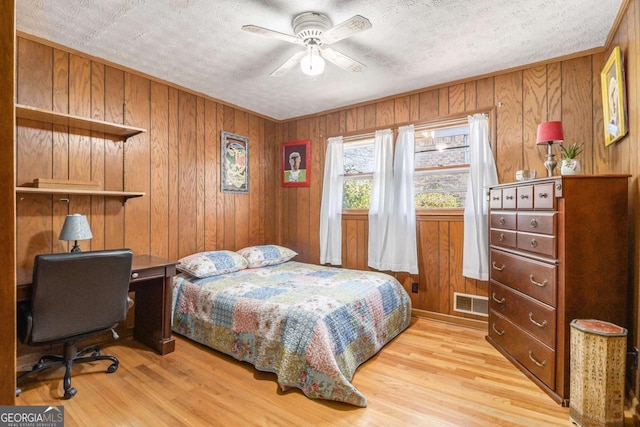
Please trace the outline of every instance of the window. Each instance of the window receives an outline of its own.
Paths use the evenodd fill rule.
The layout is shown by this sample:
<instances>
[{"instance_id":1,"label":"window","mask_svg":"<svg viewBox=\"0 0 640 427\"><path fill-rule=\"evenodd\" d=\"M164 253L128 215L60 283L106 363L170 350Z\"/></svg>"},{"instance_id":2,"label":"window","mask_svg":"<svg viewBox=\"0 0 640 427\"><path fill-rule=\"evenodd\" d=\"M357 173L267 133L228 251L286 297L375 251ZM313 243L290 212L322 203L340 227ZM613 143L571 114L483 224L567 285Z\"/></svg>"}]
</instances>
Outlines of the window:
<instances>
[{"instance_id":1,"label":"window","mask_svg":"<svg viewBox=\"0 0 640 427\"><path fill-rule=\"evenodd\" d=\"M344 168L343 209L369 209L373 175L374 162L373 137L360 137L344 143Z\"/></svg>"},{"instance_id":2,"label":"window","mask_svg":"<svg viewBox=\"0 0 640 427\"><path fill-rule=\"evenodd\" d=\"M415 175L414 180L416 209L435 208L463 208L466 196L469 170L469 129L467 116L425 125L417 125L415 132ZM351 137L344 143L344 176L343 209L369 209L373 175L374 159L373 138L370 134Z\"/></svg>"},{"instance_id":3,"label":"window","mask_svg":"<svg viewBox=\"0 0 640 427\"><path fill-rule=\"evenodd\" d=\"M469 129L466 117L446 123L419 127L415 132L415 175L414 179L416 208L460 208L464 207L467 188L469 169Z\"/></svg>"}]
</instances>

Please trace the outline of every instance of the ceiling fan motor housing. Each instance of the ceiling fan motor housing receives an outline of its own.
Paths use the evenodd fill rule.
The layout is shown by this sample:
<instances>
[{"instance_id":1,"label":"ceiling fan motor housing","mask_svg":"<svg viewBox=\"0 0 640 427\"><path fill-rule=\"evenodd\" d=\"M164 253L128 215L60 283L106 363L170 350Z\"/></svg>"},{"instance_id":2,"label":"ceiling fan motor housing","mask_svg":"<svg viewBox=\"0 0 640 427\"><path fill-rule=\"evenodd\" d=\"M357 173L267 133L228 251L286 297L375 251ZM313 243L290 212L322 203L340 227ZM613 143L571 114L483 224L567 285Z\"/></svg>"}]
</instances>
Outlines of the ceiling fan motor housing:
<instances>
[{"instance_id":1,"label":"ceiling fan motor housing","mask_svg":"<svg viewBox=\"0 0 640 427\"><path fill-rule=\"evenodd\" d=\"M323 32L331 28L332 26L331 20L325 15L314 12L305 12L295 17L292 23L295 36L300 39L303 40L305 45L313 44L316 45L321 45L320 37Z\"/></svg>"}]
</instances>

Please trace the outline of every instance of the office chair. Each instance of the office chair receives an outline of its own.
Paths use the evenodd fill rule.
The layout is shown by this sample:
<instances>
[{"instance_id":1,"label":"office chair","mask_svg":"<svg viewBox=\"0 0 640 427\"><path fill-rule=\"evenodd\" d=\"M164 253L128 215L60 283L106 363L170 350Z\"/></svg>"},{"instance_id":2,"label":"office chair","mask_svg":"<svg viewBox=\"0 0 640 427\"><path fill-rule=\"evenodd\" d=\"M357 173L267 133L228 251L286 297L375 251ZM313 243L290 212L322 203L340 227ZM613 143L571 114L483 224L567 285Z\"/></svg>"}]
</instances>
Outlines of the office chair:
<instances>
[{"instance_id":1,"label":"office chair","mask_svg":"<svg viewBox=\"0 0 640 427\"><path fill-rule=\"evenodd\" d=\"M118 369L119 362L116 357L109 355L101 355L98 346L91 346L79 351L76 344L78 340L111 330L114 338L119 338L113 329L125 319L129 306L128 292L132 263L132 251L126 249L81 252L39 255L35 256L31 299L29 307L21 312L18 330L21 341L29 345L38 345L63 343L63 355L45 355L33 366L32 370L17 377L17 384L29 376L56 367L65 365L64 386L64 399L71 399L78 391L71 386L71 371L73 364L102 360L112 361L106 372L113 373ZM21 392L18 387L16 396Z\"/></svg>"}]
</instances>

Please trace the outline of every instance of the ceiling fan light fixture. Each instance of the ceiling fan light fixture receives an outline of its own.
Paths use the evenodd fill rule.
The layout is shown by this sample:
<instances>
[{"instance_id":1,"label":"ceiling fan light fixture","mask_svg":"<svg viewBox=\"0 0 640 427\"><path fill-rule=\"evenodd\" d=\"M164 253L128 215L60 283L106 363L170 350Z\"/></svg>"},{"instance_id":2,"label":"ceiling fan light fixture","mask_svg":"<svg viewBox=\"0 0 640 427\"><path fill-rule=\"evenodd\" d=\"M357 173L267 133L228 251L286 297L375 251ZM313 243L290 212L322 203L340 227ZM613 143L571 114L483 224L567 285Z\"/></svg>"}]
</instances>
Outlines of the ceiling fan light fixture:
<instances>
[{"instance_id":1,"label":"ceiling fan light fixture","mask_svg":"<svg viewBox=\"0 0 640 427\"><path fill-rule=\"evenodd\" d=\"M300 62L301 67L301 71L305 74L311 76L316 76L322 74L324 71L325 65L325 61L320 55L318 50L310 47L308 54L303 57Z\"/></svg>"}]
</instances>

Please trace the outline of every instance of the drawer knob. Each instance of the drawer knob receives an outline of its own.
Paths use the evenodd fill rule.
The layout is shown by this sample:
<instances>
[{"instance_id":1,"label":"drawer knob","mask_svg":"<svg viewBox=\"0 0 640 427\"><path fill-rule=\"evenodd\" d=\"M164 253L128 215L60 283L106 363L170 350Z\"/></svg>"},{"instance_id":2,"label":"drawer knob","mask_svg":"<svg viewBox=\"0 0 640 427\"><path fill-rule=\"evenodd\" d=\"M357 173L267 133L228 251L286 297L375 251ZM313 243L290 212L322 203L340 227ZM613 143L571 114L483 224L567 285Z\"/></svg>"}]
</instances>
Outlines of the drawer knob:
<instances>
[{"instance_id":1,"label":"drawer knob","mask_svg":"<svg viewBox=\"0 0 640 427\"><path fill-rule=\"evenodd\" d=\"M497 201L501 199L498 197L493 196L495 197L491 198L495 201Z\"/></svg>"},{"instance_id":2,"label":"drawer knob","mask_svg":"<svg viewBox=\"0 0 640 427\"><path fill-rule=\"evenodd\" d=\"M531 239L530 244L531 248L536 248L538 246L538 242L534 239Z\"/></svg>"},{"instance_id":3,"label":"drawer knob","mask_svg":"<svg viewBox=\"0 0 640 427\"><path fill-rule=\"evenodd\" d=\"M539 193L538 196L540 198L547 198L548 196L548 194L546 193Z\"/></svg>"},{"instance_id":4,"label":"drawer knob","mask_svg":"<svg viewBox=\"0 0 640 427\"><path fill-rule=\"evenodd\" d=\"M496 292L492 293L492 297L493 301L494 301L499 304L504 304L504 303L506 300L506 298L504 297L500 299L497 298L495 293Z\"/></svg>"},{"instance_id":5,"label":"drawer knob","mask_svg":"<svg viewBox=\"0 0 640 427\"><path fill-rule=\"evenodd\" d=\"M532 228L536 228L538 224L535 218L532 218L529 224Z\"/></svg>"},{"instance_id":6,"label":"drawer knob","mask_svg":"<svg viewBox=\"0 0 640 427\"><path fill-rule=\"evenodd\" d=\"M137 272L133 272L131 275L132 278L135 279L139 277L139 273Z\"/></svg>"},{"instance_id":7,"label":"drawer knob","mask_svg":"<svg viewBox=\"0 0 640 427\"><path fill-rule=\"evenodd\" d=\"M504 225L506 222L504 217L501 217L499 220L499 224L502 225Z\"/></svg>"},{"instance_id":8,"label":"drawer knob","mask_svg":"<svg viewBox=\"0 0 640 427\"><path fill-rule=\"evenodd\" d=\"M543 282L538 282L534 280L534 275L532 274L530 274L529 278L531 283L539 287L544 287L546 286L548 282L546 278Z\"/></svg>"},{"instance_id":9,"label":"drawer knob","mask_svg":"<svg viewBox=\"0 0 640 427\"><path fill-rule=\"evenodd\" d=\"M504 330L501 331L497 329L495 323L492 323L492 328L495 333L499 336L503 336L505 332Z\"/></svg>"},{"instance_id":10,"label":"drawer knob","mask_svg":"<svg viewBox=\"0 0 640 427\"><path fill-rule=\"evenodd\" d=\"M501 267L499 267L497 266L494 260L492 263L492 268L498 271L502 271L505 267L504 263Z\"/></svg>"},{"instance_id":11,"label":"drawer knob","mask_svg":"<svg viewBox=\"0 0 640 427\"><path fill-rule=\"evenodd\" d=\"M529 196L525 194L523 194L519 197L524 200L524 199L528 199Z\"/></svg>"},{"instance_id":12,"label":"drawer knob","mask_svg":"<svg viewBox=\"0 0 640 427\"><path fill-rule=\"evenodd\" d=\"M545 320L544 319L541 323L534 320L532 311L529 314L529 320L535 325L541 328L545 327L547 325L547 321Z\"/></svg>"},{"instance_id":13,"label":"drawer knob","mask_svg":"<svg viewBox=\"0 0 640 427\"><path fill-rule=\"evenodd\" d=\"M513 198L513 196L511 196L507 195L506 197L505 195L506 200L512 200Z\"/></svg>"},{"instance_id":14,"label":"drawer knob","mask_svg":"<svg viewBox=\"0 0 640 427\"><path fill-rule=\"evenodd\" d=\"M537 366L542 367L546 366L548 361L544 360L541 362L536 359L533 354L533 350L529 350L528 354L531 361L535 363Z\"/></svg>"},{"instance_id":15,"label":"drawer knob","mask_svg":"<svg viewBox=\"0 0 640 427\"><path fill-rule=\"evenodd\" d=\"M505 240L505 236L504 233L500 233L498 240L501 242L503 242Z\"/></svg>"}]
</instances>

